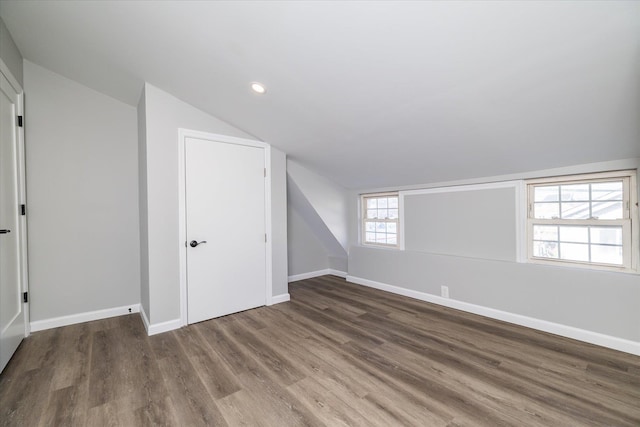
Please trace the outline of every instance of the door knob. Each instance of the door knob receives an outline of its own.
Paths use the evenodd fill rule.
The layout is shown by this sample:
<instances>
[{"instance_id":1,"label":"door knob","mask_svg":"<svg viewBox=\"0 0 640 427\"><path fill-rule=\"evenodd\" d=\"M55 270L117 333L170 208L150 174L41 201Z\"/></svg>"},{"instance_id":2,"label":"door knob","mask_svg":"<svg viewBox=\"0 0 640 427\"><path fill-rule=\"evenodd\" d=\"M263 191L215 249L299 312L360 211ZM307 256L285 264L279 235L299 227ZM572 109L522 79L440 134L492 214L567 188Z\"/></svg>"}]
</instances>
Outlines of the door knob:
<instances>
[{"instance_id":1,"label":"door knob","mask_svg":"<svg viewBox=\"0 0 640 427\"><path fill-rule=\"evenodd\" d=\"M205 243L207 243L207 241L205 241L197 242L196 240L192 240L190 243L190 246L195 248L196 247L200 244Z\"/></svg>"},{"instance_id":2,"label":"door knob","mask_svg":"<svg viewBox=\"0 0 640 427\"><path fill-rule=\"evenodd\" d=\"M0 229L0 234L5 234L10 233L11 230L7 229Z\"/></svg>"}]
</instances>

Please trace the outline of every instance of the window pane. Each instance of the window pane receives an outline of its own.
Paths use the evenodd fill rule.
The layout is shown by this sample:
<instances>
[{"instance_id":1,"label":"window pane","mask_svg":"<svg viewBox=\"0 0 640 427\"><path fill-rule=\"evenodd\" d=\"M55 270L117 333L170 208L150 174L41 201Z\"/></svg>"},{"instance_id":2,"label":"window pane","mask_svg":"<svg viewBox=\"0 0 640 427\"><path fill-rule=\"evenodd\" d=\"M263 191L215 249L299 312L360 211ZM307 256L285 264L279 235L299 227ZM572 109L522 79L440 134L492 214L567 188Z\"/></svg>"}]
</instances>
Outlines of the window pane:
<instances>
[{"instance_id":1,"label":"window pane","mask_svg":"<svg viewBox=\"0 0 640 427\"><path fill-rule=\"evenodd\" d=\"M559 186L535 186L534 189L534 202L551 201L559 201Z\"/></svg>"},{"instance_id":2,"label":"window pane","mask_svg":"<svg viewBox=\"0 0 640 427\"><path fill-rule=\"evenodd\" d=\"M534 241L533 252L533 256L538 257L551 258L558 259L558 246L556 242Z\"/></svg>"},{"instance_id":3,"label":"window pane","mask_svg":"<svg viewBox=\"0 0 640 427\"><path fill-rule=\"evenodd\" d=\"M399 207L399 195L371 194L362 197L362 210L364 225L362 243L389 246L397 246L398 242L398 238L397 233L398 229Z\"/></svg>"},{"instance_id":4,"label":"window pane","mask_svg":"<svg viewBox=\"0 0 640 427\"><path fill-rule=\"evenodd\" d=\"M611 264L622 265L623 263L622 246L613 246L591 245L591 252L592 262Z\"/></svg>"},{"instance_id":5,"label":"window pane","mask_svg":"<svg viewBox=\"0 0 640 427\"><path fill-rule=\"evenodd\" d=\"M562 242L589 243L589 228L585 226L586 227L570 226L564 226L560 228L560 239Z\"/></svg>"},{"instance_id":6,"label":"window pane","mask_svg":"<svg viewBox=\"0 0 640 427\"><path fill-rule=\"evenodd\" d=\"M575 185L565 185L561 186L561 193L562 201L589 201L589 184L577 184Z\"/></svg>"},{"instance_id":7,"label":"window pane","mask_svg":"<svg viewBox=\"0 0 640 427\"><path fill-rule=\"evenodd\" d=\"M621 245L623 244L622 237L622 227L591 227L590 231L591 233L591 243L602 244Z\"/></svg>"},{"instance_id":8,"label":"window pane","mask_svg":"<svg viewBox=\"0 0 640 427\"><path fill-rule=\"evenodd\" d=\"M566 243L560 242L560 258L566 260L582 261L589 262L589 249L587 244Z\"/></svg>"},{"instance_id":9,"label":"window pane","mask_svg":"<svg viewBox=\"0 0 640 427\"><path fill-rule=\"evenodd\" d=\"M534 240L541 240L558 241L558 226L549 226L533 225L533 235Z\"/></svg>"},{"instance_id":10,"label":"window pane","mask_svg":"<svg viewBox=\"0 0 640 427\"><path fill-rule=\"evenodd\" d=\"M562 203L562 212L561 219L587 219L590 217L589 206L589 202L580 202L576 203L570 202L572 203Z\"/></svg>"},{"instance_id":11,"label":"window pane","mask_svg":"<svg viewBox=\"0 0 640 427\"><path fill-rule=\"evenodd\" d=\"M539 219L543 219L558 218L559 216L559 203L534 203L534 217Z\"/></svg>"},{"instance_id":12,"label":"window pane","mask_svg":"<svg viewBox=\"0 0 640 427\"><path fill-rule=\"evenodd\" d=\"M608 266L631 267L630 260L637 257L635 251L638 246L628 247L632 240L630 232L636 225L630 217L629 199L637 190L633 185L632 172L628 171L619 175L593 174L577 175L565 178L559 177L533 181L527 185L529 197L529 231L529 257L544 258L552 260L593 264L593 268Z\"/></svg>"},{"instance_id":13,"label":"window pane","mask_svg":"<svg viewBox=\"0 0 640 427\"><path fill-rule=\"evenodd\" d=\"M600 219L623 219L623 202L621 201L619 202L594 202L592 205L592 213L593 217Z\"/></svg>"},{"instance_id":14,"label":"window pane","mask_svg":"<svg viewBox=\"0 0 640 427\"><path fill-rule=\"evenodd\" d=\"M595 183L591 185L592 196L592 200L623 200L623 185L622 181L615 181L613 182Z\"/></svg>"}]
</instances>

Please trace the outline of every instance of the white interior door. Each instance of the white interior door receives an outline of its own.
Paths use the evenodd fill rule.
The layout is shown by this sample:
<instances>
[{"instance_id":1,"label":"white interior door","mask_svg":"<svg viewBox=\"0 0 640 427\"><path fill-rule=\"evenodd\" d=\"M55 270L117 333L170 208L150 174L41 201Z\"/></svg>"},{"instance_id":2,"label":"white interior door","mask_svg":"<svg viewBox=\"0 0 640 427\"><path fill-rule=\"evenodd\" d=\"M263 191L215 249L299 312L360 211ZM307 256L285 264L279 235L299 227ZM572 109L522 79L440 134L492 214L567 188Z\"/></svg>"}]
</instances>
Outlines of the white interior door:
<instances>
[{"instance_id":1,"label":"white interior door","mask_svg":"<svg viewBox=\"0 0 640 427\"><path fill-rule=\"evenodd\" d=\"M16 123L18 100L18 95L7 79L4 74L0 73L0 371L4 368L25 335L24 306L22 300L22 294L20 250L20 241L18 159L18 132Z\"/></svg>"},{"instance_id":2,"label":"white interior door","mask_svg":"<svg viewBox=\"0 0 640 427\"><path fill-rule=\"evenodd\" d=\"M185 137L185 183L187 255L187 301L188 323L193 323L265 305L266 301L265 185L265 148L259 147Z\"/></svg>"}]
</instances>

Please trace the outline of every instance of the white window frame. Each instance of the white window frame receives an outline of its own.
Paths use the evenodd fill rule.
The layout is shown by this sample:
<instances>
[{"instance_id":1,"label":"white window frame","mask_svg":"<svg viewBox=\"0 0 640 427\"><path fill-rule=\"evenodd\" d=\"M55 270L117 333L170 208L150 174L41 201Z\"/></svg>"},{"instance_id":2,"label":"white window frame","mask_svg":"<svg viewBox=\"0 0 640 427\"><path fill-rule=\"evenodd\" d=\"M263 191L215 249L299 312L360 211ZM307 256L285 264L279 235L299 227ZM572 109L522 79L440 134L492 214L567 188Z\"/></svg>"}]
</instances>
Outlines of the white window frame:
<instances>
[{"instance_id":1,"label":"white window frame","mask_svg":"<svg viewBox=\"0 0 640 427\"><path fill-rule=\"evenodd\" d=\"M400 227L400 219L402 215L400 203L400 197L399 192L385 192L381 193L369 193L360 195L360 225L361 243L363 246L372 247L392 249L400 249L401 245L400 240L401 236ZM398 200L398 217L394 219L384 218L386 219L373 219L374 222L396 223L396 244L391 244L372 242L366 242L366 225L368 221L367 214L367 207L366 200L369 198L381 198L383 197L396 197Z\"/></svg>"},{"instance_id":2,"label":"white window frame","mask_svg":"<svg viewBox=\"0 0 640 427\"><path fill-rule=\"evenodd\" d=\"M636 177L637 172L633 170L598 173L534 179L525 181L527 194L527 260L532 263L614 271L636 272L638 263L638 215ZM562 225L569 226L573 225L592 226L621 226L623 242L623 264L619 266L598 263L537 257L533 256L533 231L534 225ZM623 180L623 218L614 220L602 219L534 219L534 190L535 186L558 185L567 185L585 183L607 182L614 180Z\"/></svg>"}]
</instances>

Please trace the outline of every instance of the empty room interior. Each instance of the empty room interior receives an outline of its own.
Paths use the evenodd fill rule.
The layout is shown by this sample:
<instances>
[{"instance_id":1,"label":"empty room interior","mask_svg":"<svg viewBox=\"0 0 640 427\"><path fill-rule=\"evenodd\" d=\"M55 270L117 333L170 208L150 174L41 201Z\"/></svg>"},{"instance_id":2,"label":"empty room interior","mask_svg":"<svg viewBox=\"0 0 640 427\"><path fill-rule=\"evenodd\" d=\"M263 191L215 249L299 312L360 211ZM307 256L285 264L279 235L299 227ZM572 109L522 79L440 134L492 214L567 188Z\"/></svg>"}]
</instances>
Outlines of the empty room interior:
<instances>
[{"instance_id":1,"label":"empty room interior","mask_svg":"<svg viewBox=\"0 0 640 427\"><path fill-rule=\"evenodd\" d=\"M640 426L640 1L40 1L0 0L0 426Z\"/></svg>"}]
</instances>

